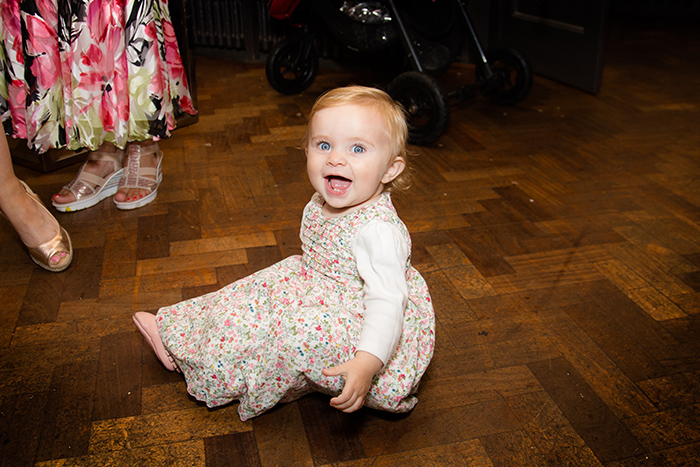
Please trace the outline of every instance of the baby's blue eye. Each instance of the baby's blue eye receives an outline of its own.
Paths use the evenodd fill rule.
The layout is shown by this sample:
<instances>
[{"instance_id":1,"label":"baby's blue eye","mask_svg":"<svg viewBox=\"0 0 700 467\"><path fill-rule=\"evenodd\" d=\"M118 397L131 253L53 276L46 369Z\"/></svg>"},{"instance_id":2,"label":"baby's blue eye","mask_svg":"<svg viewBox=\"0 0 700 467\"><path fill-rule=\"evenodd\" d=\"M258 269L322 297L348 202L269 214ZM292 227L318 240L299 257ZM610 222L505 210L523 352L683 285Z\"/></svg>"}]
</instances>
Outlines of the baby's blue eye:
<instances>
[{"instance_id":1,"label":"baby's blue eye","mask_svg":"<svg viewBox=\"0 0 700 467\"><path fill-rule=\"evenodd\" d=\"M353 146L351 150L354 153L361 153L365 152L365 148L361 146L357 145L355 146Z\"/></svg>"},{"instance_id":2,"label":"baby's blue eye","mask_svg":"<svg viewBox=\"0 0 700 467\"><path fill-rule=\"evenodd\" d=\"M330 144L326 142L322 142L318 144L319 149L320 149L324 151L330 150L331 148Z\"/></svg>"}]
</instances>

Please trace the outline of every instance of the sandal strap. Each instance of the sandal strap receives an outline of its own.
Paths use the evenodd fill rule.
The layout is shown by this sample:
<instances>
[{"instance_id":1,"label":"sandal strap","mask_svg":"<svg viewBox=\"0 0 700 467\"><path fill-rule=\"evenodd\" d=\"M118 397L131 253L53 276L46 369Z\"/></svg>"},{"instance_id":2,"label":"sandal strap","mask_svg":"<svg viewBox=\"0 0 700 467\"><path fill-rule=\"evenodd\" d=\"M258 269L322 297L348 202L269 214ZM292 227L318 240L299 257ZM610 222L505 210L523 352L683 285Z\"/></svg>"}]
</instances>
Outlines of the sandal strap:
<instances>
[{"instance_id":1,"label":"sandal strap","mask_svg":"<svg viewBox=\"0 0 700 467\"><path fill-rule=\"evenodd\" d=\"M119 170L122 166L124 154L123 150L117 148L114 152L99 151L94 151L89 153L87 159L89 161L111 161L113 164L113 172Z\"/></svg>"},{"instance_id":2,"label":"sandal strap","mask_svg":"<svg viewBox=\"0 0 700 467\"><path fill-rule=\"evenodd\" d=\"M151 176L156 177L159 171L155 168L147 167L140 167L138 170L138 175L141 176Z\"/></svg>"},{"instance_id":3,"label":"sandal strap","mask_svg":"<svg viewBox=\"0 0 700 467\"><path fill-rule=\"evenodd\" d=\"M82 171L80 175L75 181L79 181L91 183L96 186L103 186L106 181L106 179L91 173Z\"/></svg>"},{"instance_id":4,"label":"sandal strap","mask_svg":"<svg viewBox=\"0 0 700 467\"><path fill-rule=\"evenodd\" d=\"M80 169L75 179L63 187L75 196L76 200L92 195L97 191L97 188L105 185L114 172L121 170L124 153L123 150L117 149L113 152L95 151L89 153L87 159ZM84 170L89 161L111 161L113 165L113 170L103 178Z\"/></svg>"},{"instance_id":5,"label":"sandal strap","mask_svg":"<svg viewBox=\"0 0 700 467\"><path fill-rule=\"evenodd\" d=\"M130 150L134 150L138 152L142 155L149 155L154 154L157 158L162 152L157 143L145 146L141 144L136 143L128 146L126 150L127 156Z\"/></svg>"},{"instance_id":6,"label":"sandal strap","mask_svg":"<svg viewBox=\"0 0 700 467\"><path fill-rule=\"evenodd\" d=\"M119 183L119 189L126 188L136 188L147 189L153 192L160 182L161 173L161 165L163 154L156 143L145 147L141 145L135 145L128 148L126 156L128 159L124 174ZM143 155L149 155L154 154L158 163L156 168L141 166L140 160Z\"/></svg>"}]
</instances>

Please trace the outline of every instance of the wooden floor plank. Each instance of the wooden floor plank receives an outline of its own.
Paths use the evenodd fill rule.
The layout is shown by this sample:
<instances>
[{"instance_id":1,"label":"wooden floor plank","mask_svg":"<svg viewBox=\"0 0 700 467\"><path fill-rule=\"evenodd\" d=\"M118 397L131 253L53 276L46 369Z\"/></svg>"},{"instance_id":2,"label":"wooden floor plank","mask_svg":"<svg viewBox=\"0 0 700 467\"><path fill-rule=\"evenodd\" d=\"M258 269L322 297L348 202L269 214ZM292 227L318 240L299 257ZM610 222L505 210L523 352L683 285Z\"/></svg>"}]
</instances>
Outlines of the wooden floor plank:
<instances>
[{"instance_id":1,"label":"wooden floor plank","mask_svg":"<svg viewBox=\"0 0 700 467\"><path fill-rule=\"evenodd\" d=\"M606 463L606 467L631 467L645 464L672 467L681 467L693 465L700 456L700 444L696 443L675 448L659 451L612 462Z\"/></svg>"},{"instance_id":2,"label":"wooden floor plank","mask_svg":"<svg viewBox=\"0 0 700 467\"><path fill-rule=\"evenodd\" d=\"M25 288L21 286L16 286L12 287L0 287L0 294L3 298L4 302L4 306L0 308L0 349L5 349L9 347L12 339L21 308L23 304L25 295Z\"/></svg>"},{"instance_id":3,"label":"wooden floor plank","mask_svg":"<svg viewBox=\"0 0 700 467\"><path fill-rule=\"evenodd\" d=\"M508 406L503 400L491 400L473 403L467 400L465 405L437 411L419 403L409 416L384 416L379 414L363 425L359 434L366 456L376 456L381 454L405 452L416 449L473 439L498 433L510 432L521 428L521 426Z\"/></svg>"},{"instance_id":4,"label":"wooden floor plank","mask_svg":"<svg viewBox=\"0 0 700 467\"><path fill-rule=\"evenodd\" d=\"M524 430L532 441L540 458L544 460L544 465L560 465L599 466L601 463L574 428L551 397L543 391L517 395L508 398L508 402L525 428Z\"/></svg>"},{"instance_id":5,"label":"wooden floor plank","mask_svg":"<svg viewBox=\"0 0 700 467\"><path fill-rule=\"evenodd\" d=\"M47 271L35 269L27 286L25 293L25 298L20 309L17 321L17 325L25 325L54 322L57 318L61 301L57 298L62 295L64 283L66 278L52 274Z\"/></svg>"},{"instance_id":6,"label":"wooden floor plank","mask_svg":"<svg viewBox=\"0 0 700 467\"><path fill-rule=\"evenodd\" d=\"M364 417L363 413L346 416L329 406L330 396L314 395L301 399L298 403L299 408L314 465L321 465L352 460L366 457L358 433L358 427Z\"/></svg>"},{"instance_id":7,"label":"wooden floor plank","mask_svg":"<svg viewBox=\"0 0 700 467\"><path fill-rule=\"evenodd\" d=\"M655 410L653 405L633 381L626 376L594 341L561 310L546 312L546 319L553 334L551 339L568 364L573 365L579 373L594 390L596 396L604 400L606 408L612 410L618 418L623 418L651 412Z\"/></svg>"},{"instance_id":8,"label":"wooden floor plank","mask_svg":"<svg viewBox=\"0 0 700 467\"><path fill-rule=\"evenodd\" d=\"M143 448L102 452L78 457L66 458L34 463L38 467L61 467L67 465L78 467L106 467L120 465L138 467L147 467L157 465L165 465L175 467L206 467L205 449L201 440L180 443L176 442L165 445L148 446Z\"/></svg>"},{"instance_id":9,"label":"wooden floor plank","mask_svg":"<svg viewBox=\"0 0 700 467\"><path fill-rule=\"evenodd\" d=\"M10 467L19 467L33 464L41 438L49 392L40 393L27 393L3 397L0 406L0 430L2 442L0 444L0 455L3 465Z\"/></svg>"},{"instance_id":10,"label":"wooden floor plank","mask_svg":"<svg viewBox=\"0 0 700 467\"><path fill-rule=\"evenodd\" d=\"M564 311L572 318L582 330L588 334L596 343L632 381L639 381L657 378L665 375L667 371L642 344L630 337L625 328L615 322L612 318L608 316L594 304L590 303L566 307Z\"/></svg>"},{"instance_id":11,"label":"wooden floor plank","mask_svg":"<svg viewBox=\"0 0 700 467\"><path fill-rule=\"evenodd\" d=\"M287 465L293 465L301 467L314 467L314 458L312 457L310 445L305 430L299 403L289 403L280 406L270 411L266 417L260 417L253 420L253 427L262 466Z\"/></svg>"},{"instance_id":12,"label":"wooden floor plank","mask_svg":"<svg viewBox=\"0 0 700 467\"><path fill-rule=\"evenodd\" d=\"M52 377L51 388L45 408L44 421L36 457L38 461L70 457L78 457L88 454L93 404L92 396L94 392L97 372L97 362L92 360L84 362L57 366Z\"/></svg>"},{"instance_id":13,"label":"wooden floor plank","mask_svg":"<svg viewBox=\"0 0 700 467\"><path fill-rule=\"evenodd\" d=\"M510 432L497 434L483 437L481 441L488 454L489 458L494 466L525 466L542 467L548 465L543 455L537 448L524 430L518 430Z\"/></svg>"},{"instance_id":14,"label":"wooden floor plank","mask_svg":"<svg viewBox=\"0 0 700 467\"><path fill-rule=\"evenodd\" d=\"M700 426L699 407L696 403L686 406L643 415L625 420L625 424L633 435L645 448L647 452L659 451L678 446L697 443L700 439Z\"/></svg>"},{"instance_id":15,"label":"wooden floor plank","mask_svg":"<svg viewBox=\"0 0 700 467\"><path fill-rule=\"evenodd\" d=\"M141 367L141 344L142 338L132 331L127 333L111 334L104 337L102 341L93 409L92 420L102 420L134 416L141 413L141 373L133 370Z\"/></svg>"},{"instance_id":16,"label":"wooden floor plank","mask_svg":"<svg viewBox=\"0 0 700 467\"><path fill-rule=\"evenodd\" d=\"M98 421L94 422L89 433L89 449L91 453L97 453L124 450L177 443L234 433L247 432L251 431L252 427L250 423L243 423L236 417L235 408L228 407L227 410L223 410L211 412L197 408L192 408L164 413L158 413Z\"/></svg>"},{"instance_id":17,"label":"wooden floor plank","mask_svg":"<svg viewBox=\"0 0 700 467\"><path fill-rule=\"evenodd\" d=\"M260 467L261 465L258 453L258 448L255 439L255 435L251 432L238 433L206 438L204 440L206 463L207 467L223 467L230 466L234 458L236 466L247 467Z\"/></svg>"},{"instance_id":18,"label":"wooden floor plank","mask_svg":"<svg viewBox=\"0 0 700 467\"><path fill-rule=\"evenodd\" d=\"M494 465L481 444L476 440L470 440L461 442L439 445L432 447L385 455L339 464L328 464L332 465L341 465L345 467L387 467L399 465L410 466L441 467L441 466L490 467Z\"/></svg>"},{"instance_id":19,"label":"wooden floor plank","mask_svg":"<svg viewBox=\"0 0 700 467\"><path fill-rule=\"evenodd\" d=\"M586 444L601 461L613 460L647 452L644 448L623 424L604 403L596 393L578 373L573 366L563 358L531 363L528 366L568 420Z\"/></svg>"}]
</instances>

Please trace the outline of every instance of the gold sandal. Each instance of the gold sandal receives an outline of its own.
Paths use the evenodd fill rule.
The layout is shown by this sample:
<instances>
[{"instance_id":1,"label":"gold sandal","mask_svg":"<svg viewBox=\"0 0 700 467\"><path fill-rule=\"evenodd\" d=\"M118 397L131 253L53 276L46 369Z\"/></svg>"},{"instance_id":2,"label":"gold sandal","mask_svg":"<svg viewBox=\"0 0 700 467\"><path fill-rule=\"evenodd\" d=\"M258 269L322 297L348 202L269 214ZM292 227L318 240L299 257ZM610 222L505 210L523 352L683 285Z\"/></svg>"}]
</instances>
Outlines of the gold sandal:
<instances>
[{"instance_id":1,"label":"gold sandal","mask_svg":"<svg viewBox=\"0 0 700 467\"><path fill-rule=\"evenodd\" d=\"M36 247L30 247L26 243L22 242L28 250L31 258L36 264L43 268L52 272L60 272L69 267L73 257L73 251L70 237L46 208L37 195L30 189L26 183L20 180L20 182L23 186L27 195L31 197L39 206L47 212L56 223L57 231L56 235L50 240ZM53 256L60 256L61 251L67 255L54 264L50 261ZM7 219L6 215L0 211L0 213Z\"/></svg>"}]
</instances>

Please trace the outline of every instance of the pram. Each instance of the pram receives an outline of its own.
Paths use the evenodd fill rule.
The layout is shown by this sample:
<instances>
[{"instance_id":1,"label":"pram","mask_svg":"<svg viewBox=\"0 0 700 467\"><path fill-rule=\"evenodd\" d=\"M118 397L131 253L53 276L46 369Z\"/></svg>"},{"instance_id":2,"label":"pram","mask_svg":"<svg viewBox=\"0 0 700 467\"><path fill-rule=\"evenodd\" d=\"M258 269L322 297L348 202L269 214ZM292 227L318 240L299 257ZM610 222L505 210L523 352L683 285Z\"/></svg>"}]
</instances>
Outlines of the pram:
<instances>
[{"instance_id":1,"label":"pram","mask_svg":"<svg viewBox=\"0 0 700 467\"><path fill-rule=\"evenodd\" d=\"M309 87L316 77L319 65L318 55L315 49L316 28L326 27L338 41L352 49L362 52L381 53L400 42L409 70L402 72L387 85L386 91L407 109L409 124L409 141L414 144L425 145L435 142L445 130L449 122L450 102L456 103L476 96L478 91L491 102L501 105L515 105L526 97L532 85L532 71L526 59L514 48L502 47L484 51L468 14L468 2L464 0L406 0L396 1L306 0L269 0L270 15L276 19L293 21L300 26L300 34L287 38L275 46L268 56L266 66L266 76L271 86L282 94L297 94ZM446 93L436 78L447 71L462 49L462 27L466 27L467 35L478 54L475 70L475 82Z\"/></svg>"}]
</instances>

